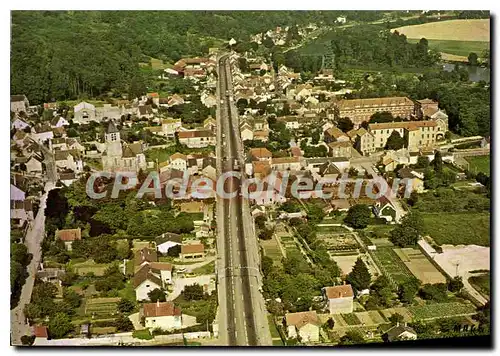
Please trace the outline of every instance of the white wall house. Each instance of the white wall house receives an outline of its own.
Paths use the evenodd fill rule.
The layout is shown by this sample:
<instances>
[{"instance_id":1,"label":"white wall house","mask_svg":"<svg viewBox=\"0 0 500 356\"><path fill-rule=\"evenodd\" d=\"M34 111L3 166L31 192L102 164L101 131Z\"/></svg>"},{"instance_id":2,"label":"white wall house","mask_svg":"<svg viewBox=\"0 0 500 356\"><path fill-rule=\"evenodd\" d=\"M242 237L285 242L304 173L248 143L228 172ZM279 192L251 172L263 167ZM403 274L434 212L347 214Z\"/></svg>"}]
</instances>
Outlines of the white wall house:
<instances>
[{"instance_id":1,"label":"white wall house","mask_svg":"<svg viewBox=\"0 0 500 356\"><path fill-rule=\"evenodd\" d=\"M148 303L144 304L140 312L140 316L144 318L145 327L152 329L156 328L160 328L164 330L169 330L178 329L182 328L182 317L181 310L175 306L172 302L158 302L154 303Z\"/></svg>"}]
</instances>

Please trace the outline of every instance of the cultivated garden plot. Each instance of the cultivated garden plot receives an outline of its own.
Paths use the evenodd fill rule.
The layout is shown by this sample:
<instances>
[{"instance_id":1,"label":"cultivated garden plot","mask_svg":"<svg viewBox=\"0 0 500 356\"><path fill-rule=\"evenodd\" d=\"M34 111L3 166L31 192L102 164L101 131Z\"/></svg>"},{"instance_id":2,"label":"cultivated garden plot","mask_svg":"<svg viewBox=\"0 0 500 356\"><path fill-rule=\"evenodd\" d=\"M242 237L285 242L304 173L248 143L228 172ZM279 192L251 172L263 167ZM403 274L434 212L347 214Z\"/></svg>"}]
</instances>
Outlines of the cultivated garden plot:
<instances>
[{"instance_id":1,"label":"cultivated garden plot","mask_svg":"<svg viewBox=\"0 0 500 356\"><path fill-rule=\"evenodd\" d=\"M85 300L84 311L85 315L95 317L112 316L116 314L117 310L117 304L120 300L120 298L93 298Z\"/></svg>"},{"instance_id":2,"label":"cultivated garden plot","mask_svg":"<svg viewBox=\"0 0 500 356\"><path fill-rule=\"evenodd\" d=\"M381 247L376 249L373 253L376 258L376 262L389 279L392 279L395 283L402 282L409 278L413 276L411 272L403 262L394 251L391 247Z\"/></svg>"},{"instance_id":3,"label":"cultivated garden plot","mask_svg":"<svg viewBox=\"0 0 500 356\"><path fill-rule=\"evenodd\" d=\"M394 251L400 258L417 279L418 278L423 284L431 283L429 284L440 283L446 283L446 278L442 274L427 258L421 251L416 249L410 248L394 248Z\"/></svg>"},{"instance_id":4,"label":"cultivated garden plot","mask_svg":"<svg viewBox=\"0 0 500 356\"><path fill-rule=\"evenodd\" d=\"M449 303L442 303L428 304L420 306L412 306L408 307L408 311L412 314L414 320L418 320L435 319L445 317L449 317L465 315L472 315L476 313L474 305L470 303L451 302Z\"/></svg>"}]
</instances>

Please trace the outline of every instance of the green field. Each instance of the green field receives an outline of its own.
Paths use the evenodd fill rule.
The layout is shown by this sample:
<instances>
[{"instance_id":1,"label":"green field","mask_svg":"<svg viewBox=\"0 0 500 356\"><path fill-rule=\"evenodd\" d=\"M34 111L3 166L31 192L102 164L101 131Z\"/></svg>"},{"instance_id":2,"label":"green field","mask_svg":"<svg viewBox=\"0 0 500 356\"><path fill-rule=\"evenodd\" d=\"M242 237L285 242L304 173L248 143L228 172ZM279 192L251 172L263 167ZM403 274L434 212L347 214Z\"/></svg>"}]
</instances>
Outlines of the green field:
<instances>
[{"instance_id":1,"label":"green field","mask_svg":"<svg viewBox=\"0 0 500 356\"><path fill-rule=\"evenodd\" d=\"M487 156L481 156L467 157L466 160L468 161L469 165L469 170L476 173L481 172L485 173L486 175L490 176L490 157L489 155Z\"/></svg>"},{"instance_id":2,"label":"green field","mask_svg":"<svg viewBox=\"0 0 500 356\"><path fill-rule=\"evenodd\" d=\"M438 303L428 304L420 306L412 306L408 307L409 312L410 312L415 320L429 319L445 317L452 317L457 315L466 314L471 314L476 312L475 308L471 303L466 304L458 302L452 302L448 303Z\"/></svg>"},{"instance_id":3,"label":"green field","mask_svg":"<svg viewBox=\"0 0 500 356\"><path fill-rule=\"evenodd\" d=\"M469 281L474 288L483 295L489 299L490 295L490 273L487 273L482 275L476 276L469 278Z\"/></svg>"},{"instance_id":4,"label":"green field","mask_svg":"<svg viewBox=\"0 0 500 356\"><path fill-rule=\"evenodd\" d=\"M410 277L413 277L413 275L403 262L393 250L391 247L378 247L373 253L376 257L375 261L379 266L384 273L388 275L388 277L393 279L396 284L403 281Z\"/></svg>"},{"instance_id":5,"label":"green field","mask_svg":"<svg viewBox=\"0 0 500 356\"><path fill-rule=\"evenodd\" d=\"M430 39L428 41L430 49L440 52L463 56L467 57L470 54L468 53L475 52L480 58L484 50L489 49L489 42L475 41L468 41L446 40L438 40ZM408 39L408 42L417 42L421 39Z\"/></svg>"},{"instance_id":6,"label":"green field","mask_svg":"<svg viewBox=\"0 0 500 356\"><path fill-rule=\"evenodd\" d=\"M462 244L466 245L473 244L483 246L490 246L490 213L437 213L433 214L425 213L422 214L424 221L424 227L425 233L431 236L438 245L446 244L457 245Z\"/></svg>"}]
</instances>

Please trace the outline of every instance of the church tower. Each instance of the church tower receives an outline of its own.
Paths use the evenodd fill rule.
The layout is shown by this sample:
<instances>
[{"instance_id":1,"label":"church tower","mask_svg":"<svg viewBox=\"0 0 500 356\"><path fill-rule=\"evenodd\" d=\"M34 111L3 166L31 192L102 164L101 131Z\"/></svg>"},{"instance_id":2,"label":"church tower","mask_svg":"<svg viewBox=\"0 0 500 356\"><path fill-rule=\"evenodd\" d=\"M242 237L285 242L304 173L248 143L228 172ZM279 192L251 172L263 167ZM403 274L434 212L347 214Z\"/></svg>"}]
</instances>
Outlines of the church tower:
<instances>
[{"instance_id":1,"label":"church tower","mask_svg":"<svg viewBox=\"0 0 500 356\"><path fill-rule=\"evenodd\" d=\"M107 157L122 157L122 147L120 137L120 132L116 127L113 120L110 120L105 134L106 152Z\"/></svg>"}]
</instances>

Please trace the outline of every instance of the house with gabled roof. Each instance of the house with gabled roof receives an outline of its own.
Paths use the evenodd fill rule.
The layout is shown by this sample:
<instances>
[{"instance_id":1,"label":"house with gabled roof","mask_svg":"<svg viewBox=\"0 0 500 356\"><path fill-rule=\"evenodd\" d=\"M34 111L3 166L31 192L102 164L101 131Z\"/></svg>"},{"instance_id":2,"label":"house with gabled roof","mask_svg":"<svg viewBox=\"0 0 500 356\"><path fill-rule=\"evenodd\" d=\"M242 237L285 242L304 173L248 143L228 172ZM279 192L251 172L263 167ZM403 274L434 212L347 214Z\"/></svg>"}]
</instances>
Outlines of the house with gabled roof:
<instances>
[{"instance_id":1,"label":"house with gabled roof","mask_svg":"<svg viewBox=\"0 0 500 356\"><path fill-rule=\"evenodd\" d=\"M319 336L321 323L317 314L316 311L304 311L306 312L289 313L285 314L285 318L284 319L288 338L300 338L301 342L319 342Z\"/></svg>"},{"instance_id":2,"label":"house with gabled roof","mask_svg":"<svg viewBox=\"0 0 500 356\"><path fill-rule=\"evenodd\" d=\"M56 230L55 237L55 238L60 240L63 241L67 250L70 251L72 250L72 243L77 240L81 240L82 236L81 235L81 230L82 229L79 228L75 229L70 229Z\"/></svg>"},{"instance_id":3,"label":"house with gabled roof","mask_svg":"<svg viewBox=\"0 0 500 356\"><path fill-rule=\"evenodd\" d=\"M182 314L180 309L175 306L173 302L161 302L157 301L156 303L145 303L140 310L140 319L144 319L144 326L151 329L160 328L164 330L173 330L182 328Z\"/></svg>"},{"instance_id":4,"label":"house with gabled roof","mask_svg":"<svg viewBox=\"0 0 500 356\"><path fill-rule=\"evenodd\" d=\"M136 300L139 301L148 300L149 298L148 293L155 289L162 289L163 284L161 278L151 271L151 267L147 264L142 266L139 270L135 272L133 279L133 286L135 290L136 296Z\"/></svg>"},{"instance_id":5,"label":"house with gabled roof","mask_svg":"<svg viewBox=\"0 0 500 356\"><path fill-rule=\"evenodd\" d=\"M330 314L338 314L353 313L353 305L354 293L351 285L347 284L348 285L341 285L329 287L324 287L322 290L325 301L326 300L328 309Z\"/></svg>"}]
</instances>

